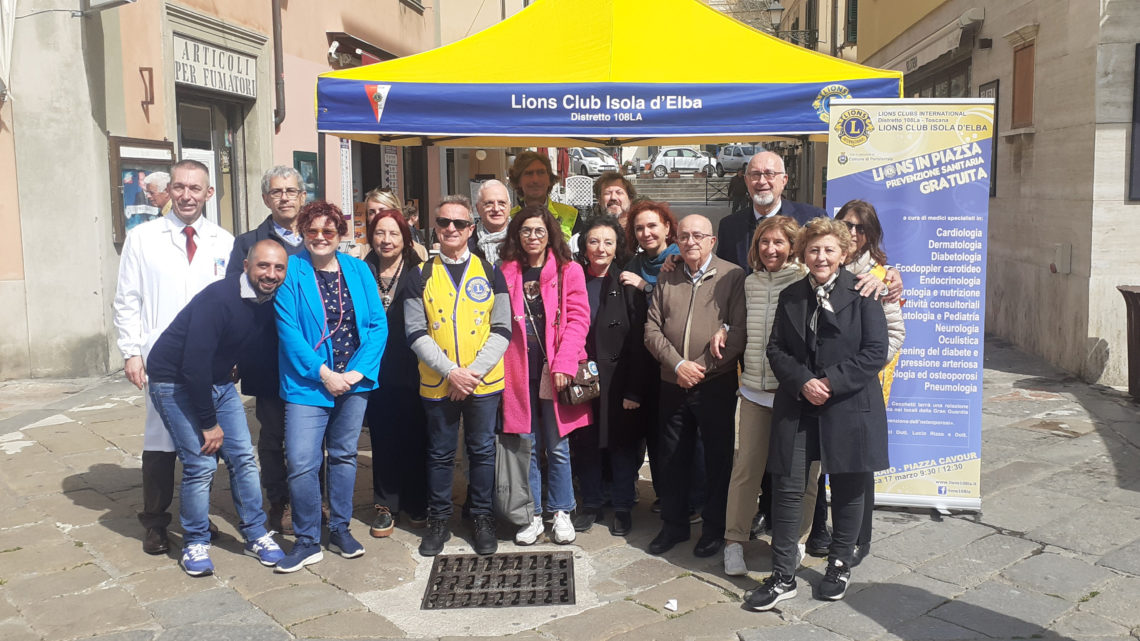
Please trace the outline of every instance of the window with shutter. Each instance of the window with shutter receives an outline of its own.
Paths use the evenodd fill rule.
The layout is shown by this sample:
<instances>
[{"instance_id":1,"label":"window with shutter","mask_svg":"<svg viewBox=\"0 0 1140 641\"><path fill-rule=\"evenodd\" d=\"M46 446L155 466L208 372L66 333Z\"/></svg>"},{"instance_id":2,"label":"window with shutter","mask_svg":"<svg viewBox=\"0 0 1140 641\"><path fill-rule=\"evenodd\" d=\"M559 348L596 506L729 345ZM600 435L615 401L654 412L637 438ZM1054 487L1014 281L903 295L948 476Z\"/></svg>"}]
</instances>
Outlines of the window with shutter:
<instances>
[{"instance_id":1,"label":"window with shutter","mask_svg":"<svg viewBox=\"0 0 1140 641\"><path fill-rule=\"evenodd\" d=\"M1016 48L1013 55L1013 82L1011 120L1011 127L1016 128L1032 126L1033 121L1034 66L1035 60L1035 43L1029 43Z\"/></svg>"},{"instance_id":2,"label":"window with shutter","mask_svg":"<svg viewBox=\"0 0 1140 641\"><path fill-rule=\"evenodd\" d=\"M847 7L845 33L845 43L853 45L857 43L858 6L858 0L848 0Z\"/></svg>"}]
</instances>

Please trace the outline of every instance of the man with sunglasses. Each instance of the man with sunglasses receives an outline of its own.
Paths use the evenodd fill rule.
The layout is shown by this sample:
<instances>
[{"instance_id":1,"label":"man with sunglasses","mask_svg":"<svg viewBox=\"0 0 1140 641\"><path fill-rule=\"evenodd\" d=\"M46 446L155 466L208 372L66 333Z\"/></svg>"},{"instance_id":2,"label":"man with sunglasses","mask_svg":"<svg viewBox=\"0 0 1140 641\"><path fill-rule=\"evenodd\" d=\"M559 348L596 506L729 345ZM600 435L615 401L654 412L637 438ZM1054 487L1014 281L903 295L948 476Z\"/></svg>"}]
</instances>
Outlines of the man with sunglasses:
<instances>
[{"instance_id":1,"label":"man with sunglasses","mask_svg":"<svg viewBox=\"0 0 1140 641\"><path fill-rule=\"evenodd\" d=\"M262 484L270 501L269 528L287 535L293 535L284 452L284 401L279 397L278 340L275 324L269 324L255 337L251 338L239 360L238 368L242 395L255 396L255 414L261 426L257 444ZM250 248L263 240L273 240L280 244L291 257L303 249L302 236L295 227L298 215L306 200L302 177L296 169L286 166L275 166L264 174L261 183L263 201L271 214L256 228L238 236L235 240L227 271L228 275L241 271L244 259Z\"/></svg>"},{"instance_id":2,"label":"man with sunglasses","mask_svg":"<svg viewBox=\"0 0 1140 641\"><path fill-rule=\"evenodd\" d=\"M438 555L451 535L447 524L452 512L452 486L459 425L462 416L469 472L468 502L474 525L473 548L477 554L492 554L498 549L492 506L495 458L495 434L504 382L503 357L511 336L510 302L506 283L499 269L471 252L467 243L473 231L470 201L465 196L446 196L436 208L433 220L441 252L422 265L418 296L410 297L405 304L405 326L408 340L419 360L420 394L428 420L428 532L421 541L419 551L422 556Z\"/></svg>"}]
</instances>

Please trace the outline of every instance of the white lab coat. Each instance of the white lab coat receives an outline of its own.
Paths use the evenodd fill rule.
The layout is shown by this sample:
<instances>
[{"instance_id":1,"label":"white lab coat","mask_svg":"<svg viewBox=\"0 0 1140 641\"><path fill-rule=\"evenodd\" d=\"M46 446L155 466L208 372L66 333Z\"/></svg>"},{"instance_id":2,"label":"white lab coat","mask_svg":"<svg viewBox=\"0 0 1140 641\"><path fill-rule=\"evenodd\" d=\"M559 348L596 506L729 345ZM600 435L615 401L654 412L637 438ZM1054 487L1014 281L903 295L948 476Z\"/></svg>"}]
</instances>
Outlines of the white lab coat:
<instances>
[{"instance_id":1,"label":"white lab coat","mask_svg":"<svg viewBox=\"0 0 1140 641\"><path fill-rule=\"evenodd\" d=\"M128 232L120 261L117 290L114 302L114 321L119 335L118 346L124 359L141 354L145 363L155 342L183 307L199 292L211 283L224 278L234 239L230 233L201 216L194 222L196 248L193 264L187 260L185 226L171 211L162 217L139 225ZM147 393L146 398L146 418L143 449L147 451L175 451L174 445Z\"/></svg>"}]
</instances>

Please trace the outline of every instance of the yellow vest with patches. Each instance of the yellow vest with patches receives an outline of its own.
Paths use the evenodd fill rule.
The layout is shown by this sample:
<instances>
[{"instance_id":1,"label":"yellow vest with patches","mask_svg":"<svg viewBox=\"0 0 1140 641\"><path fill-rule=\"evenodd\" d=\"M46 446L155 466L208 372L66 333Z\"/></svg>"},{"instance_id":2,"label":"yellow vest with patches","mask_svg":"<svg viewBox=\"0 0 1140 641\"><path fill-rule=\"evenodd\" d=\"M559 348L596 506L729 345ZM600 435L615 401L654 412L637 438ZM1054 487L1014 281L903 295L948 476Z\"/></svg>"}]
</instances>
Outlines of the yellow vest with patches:
<instances>
[{"instance_id":1,"label":"yellow vest with patches","mask_svg":"<svg viewBox=\"0 0 1140 641\"><path fill-rule=\"evenodd\" d=\"M574 228L578 218L578 211L575 207L561 203L548 199L547 204L548 210L558 223L565 239L568 243L572 236ZM521 209L521 205L516 205L510 212L510 217L513 218Z\"/></svg>"},{"instance_id":2,"label":"yellow vest with patches","mask_svg":"<svg viewBox=\"0 0 1140 641\"><path fill-rule=\"evenodd\" d=\"M469 367L491 333L491 319L494 302L493 275L486 272L483 261L472 255L464 272L462 281L457 289L447 268L437 256L423 268L432 270L425 284L423 298L428 334L440 347L449 359L461 367ZM419 365L421 398L442 399L448 396L450 386L447 379L421 361ZM502 391L504 384L504 367L502 359L483 377L483 382L472 391L476 397Z\"/></svg>"}]
</instances>

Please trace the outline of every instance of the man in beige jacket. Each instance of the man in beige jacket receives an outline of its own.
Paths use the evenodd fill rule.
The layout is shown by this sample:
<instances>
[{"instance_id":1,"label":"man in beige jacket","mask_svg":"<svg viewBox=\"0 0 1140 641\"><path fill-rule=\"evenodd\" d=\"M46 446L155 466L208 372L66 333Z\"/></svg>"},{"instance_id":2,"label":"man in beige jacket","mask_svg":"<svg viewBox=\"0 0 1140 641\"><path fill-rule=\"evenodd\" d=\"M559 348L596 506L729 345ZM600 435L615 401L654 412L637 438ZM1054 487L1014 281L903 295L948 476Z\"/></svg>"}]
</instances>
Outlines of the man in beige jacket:
<instances>
[{"instance_id":1,"label":"man in beige jacket","mask_svg":"<svg viewBox=\"0 0 1140 641\"><path fill-rule=\"evenodd\" d=\"M679 223L677 239L684 265L660 276L650 304L645 331L645 345L661 365L661 390L659 410L659 433L660 480L663 528L649 546L650 553L661 554L689 538L688 491L693 454L698 437L704 447L708 494L703 511L703 531L693 552L698 558L718 554L723 542L728 484L731 474L734 444L734 420L738 380L736 363L745 346L746 314L743 286L745 274L741 268L712 254L716 241L709 218L690 214ZM723 327L728 331L724 347L709 345L714 334Z\"/></svg>"}]
</instances>

